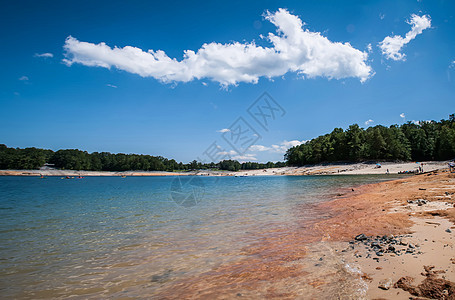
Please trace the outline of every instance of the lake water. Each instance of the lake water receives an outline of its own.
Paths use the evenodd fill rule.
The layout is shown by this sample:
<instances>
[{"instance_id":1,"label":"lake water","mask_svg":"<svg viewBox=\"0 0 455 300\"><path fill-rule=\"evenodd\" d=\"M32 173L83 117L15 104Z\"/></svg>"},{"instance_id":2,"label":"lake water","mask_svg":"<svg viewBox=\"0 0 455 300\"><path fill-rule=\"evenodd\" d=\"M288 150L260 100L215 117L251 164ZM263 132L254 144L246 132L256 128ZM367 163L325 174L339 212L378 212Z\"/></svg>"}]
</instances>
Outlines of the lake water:
<instances>
[{"instance_id":1,"label":"lake water","mask_svg":"<svg viewBox=\"0 0 455 300\"><path fill-rule=\"evenodd\" d=\"M180 298L187 293L193 297L202 291L201 297L213 298L213 290L229 299L231 295L261 298L268 295L274 284L285 286L296 295L305 296L305 290L283 279L281 266L275 259L291 262L290 253L296 250L280 246L278 254L270 242L294 234L300 223L326 217L323 212L312 210L313 204L330 199L340 189L350 188L357 185L391 179L386 176L254 176L250 177L91 177L80 179L62 179L56 176L43 179L32 177L0 177L0 297L28 299L73 297L77 299L96 298ZM309 274L295 273L292 280L297 283ZM261 268L276 268L276 277L270 270L257 272ZM261 278L262 274L269 274L267 278Z\"/></svg>"}]
</instances>

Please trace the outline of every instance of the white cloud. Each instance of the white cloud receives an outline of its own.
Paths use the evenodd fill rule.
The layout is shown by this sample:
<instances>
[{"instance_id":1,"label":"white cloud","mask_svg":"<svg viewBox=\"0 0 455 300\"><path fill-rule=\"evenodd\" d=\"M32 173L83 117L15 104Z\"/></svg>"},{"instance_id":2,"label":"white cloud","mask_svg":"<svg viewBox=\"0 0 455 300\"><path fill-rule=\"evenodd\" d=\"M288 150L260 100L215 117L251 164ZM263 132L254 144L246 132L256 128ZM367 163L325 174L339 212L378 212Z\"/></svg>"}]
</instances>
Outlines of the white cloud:
<instances>
[{"instance_id":1,"label":"white cloud","mask_svg":"<svg viewBox=\"0 0 455 300\"><path fill-rule=\"evenodd\" d=\"M370 42L367 46L367 50L369 54L370 53L372 52L372 46Z\"/></svg>"},{"instance_id":2,"label":"white cloud","mask_svg":"<svg viewBox=\"0 0 455 300\"><path fill-rule=\"evenodd\" d=\"M259 152L268 151L272 148L261 145L253 145L249 147L248 150L254 152Z\"/></svg>"},{"instance_id":3,"label":"white cloud","mask_svg":"<svg viewBox=\"0 0 455 300\"><path fill-rule=\"evenodd\" d=\"M367 126L375 121L371 119L370 119L366 121L365 120L365 125L367 125Z\"/></svg>"},{"instance_id":4,"label":"white cloud","mask_svg":"<svg viewBox=\"0 0 455 300\"><path fill-rule=\"evenodd\" d=\"M385 14L381 13L380 12L379 17L382 21L385 17Z\"/></svg>"},{"instance_id":5,"label":"white cloud","mask_svg":"<svg viewBox=\"0 0 455 300\"><path fill-rule=\"evenodd\" d=\"M24 75L25 76L22 76L18 79L21 81L27 81L30 79L28 77Z\"/></svg>"},{"instance_id":6,"label":"white cloud","mask_svg":"<svg viewBox=\"0 0 455 300\"><path fill-rule=\"evenodd\" d=\"M287 150L292 147L297 146L306 142L305 140L301 141L297 140L287 141L286 140L277 145L274 144L270 146L256 145L254 145L250 146L248 150L252 152L263 152L282 153L286 153Z\"/></svg>"},{"instance_id":7,"label":"white cloud","mask_svg":"<svg viewBox=\"0 0 455 300\"><path fill-rule=\"evenodd\" d=\"M254 156L256 156L256 154L242 154L244 155L233 156L232 159L242 161L240 162L251 161L255 161L258 159Z\"/></svg>"},{"instance_id":8,"label":"white cloud","mask_svg":"<svg viewBox=\"0 0 455 300\"><path fill-rule=\"evenodd\" d=\"M431 20L429 15L420 16L413 14L410 20L406 22L413 26L404 38L398 35L392 36L387 36L383 41L379 43L379 46L382 51L382 53L387 59L398 60L405 60L406 55L400 52L402 48L412 40L419 34L420 34L426 29L431 27Z\"/></svg>"},{"instance_id":9,"label":"white cloud","mask_svg":"<svg viewBox=\"0 0 455 300\"><path fill-rule=\"evenodd\" d=\"M400 117L404 119L405 117L405 113L401 113L400 116Z\"/></svg>"},{"instance_id":10,"label":"white cloud","mask_svg":"<svg viewBox=\"0 0 455 300\"><path fill-rule=\"evenodd\" d=\"M118 88L118 86L110 84L106 84L106 86L113 88Z\"/></svg>"},{"instance_id":11,"label":"white cloud","mask_svg":"<svg viewBox=\"0 0 455 300\"><path fill-rule=\"evenodd\" d=\"M91 66L103 67L108 69L112 67L145 77L152 77L164 83L175 82L187 82L197 79L207 78L220 83L224 87L242 82L249 83L257 83L260 77L272 78L293 72L301 76L310 78L321 77L340 79L350 77L358 78L362 83L373 75L372 68L366 64L368 54L353 47L348 43L332 42L318 32L313 32L303 28L303 24L300 18L291 14L285 9L280 9L274 13L267 12L263 17L277 27L277 34L269 33L266 39L271 43L272 47L257 46L254 42L246 43L234 42L226 44L213 42L204 44L196 52L192 50L185 50L182 61L170 57L162 50L152 50L144 51L138 48L130 46L112 48L103 42L98 44L80 41L71 36L67 38L64 45L65 57L64 62L69 66L75 63Z\"/></svg>"},{"instance_id":12,"label":"white cloud","mask_svg":"<svg viewBox=\"0 0 455 300\"><path fill-rule=\"evenodd\" d=\"M223 129L216 131L222 133L229 132L230 132L230 129L225 128Z\"/></svg>"},{"instance_id":13,"label":"white cloud","mask_svg":"<svg viewBox=\"0 0 455 300\"><path fill-rule=\"evenodd\" d=\"M416 125L422 125L428 123L426 124L430 123L434 123L433 122L432 120L426 120L420 121L412 120L412 124L413 123Z\"/></svg>"},{"instance_id":14,"label":"white cloud","mask_svg":"<svg viewBox=\"0 0 455 300\"><path fill-rule=\"evenodd\" d=\"M35 52L34 57L47 58L52 58L54 55L51 53L46 53L38 54L40 53L36 53Z\"/></svg>"},{"instance_id":15,"label":"white cloud","mask_svg":"<svg viewBox=\"0 0 455 300\"><path fill-rule=\"evenodd\" d=\"M230 155L228 156L238 155L238 154L235 150L231 150L229 151L221 151L216 154L221 155Z\"/></svg>"}]
</instances>

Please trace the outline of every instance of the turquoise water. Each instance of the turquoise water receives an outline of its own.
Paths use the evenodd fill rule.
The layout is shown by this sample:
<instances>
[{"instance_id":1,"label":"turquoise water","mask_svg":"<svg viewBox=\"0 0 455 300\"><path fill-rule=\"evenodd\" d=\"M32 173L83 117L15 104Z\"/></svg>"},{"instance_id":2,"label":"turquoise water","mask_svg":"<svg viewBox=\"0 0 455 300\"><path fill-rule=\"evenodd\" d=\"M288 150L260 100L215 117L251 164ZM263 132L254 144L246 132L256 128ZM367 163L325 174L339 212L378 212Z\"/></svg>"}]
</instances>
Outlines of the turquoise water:
<instances>
[{"instance_id":1,"label":"turquoise water","mask_svg":"<svg viewBox=\"0 0 455 300\"><path fill-rule=\"evenodd\" d=\"M56 177L41 179L34 177L0 177L0 298L65 298L71 296L78 298L121 297L152 297L184 280L245 258L245 247L262 242L264 229L290 230L304 219L325 217L311 210L311 204L330 199L338 189L349 188L360 184L392 179L386 176L256 176L252 177L184 177L88 177L81 179L63 179ZM302 204L308 204L308 210L302 212Z\"/></svg>"}]
</instances>

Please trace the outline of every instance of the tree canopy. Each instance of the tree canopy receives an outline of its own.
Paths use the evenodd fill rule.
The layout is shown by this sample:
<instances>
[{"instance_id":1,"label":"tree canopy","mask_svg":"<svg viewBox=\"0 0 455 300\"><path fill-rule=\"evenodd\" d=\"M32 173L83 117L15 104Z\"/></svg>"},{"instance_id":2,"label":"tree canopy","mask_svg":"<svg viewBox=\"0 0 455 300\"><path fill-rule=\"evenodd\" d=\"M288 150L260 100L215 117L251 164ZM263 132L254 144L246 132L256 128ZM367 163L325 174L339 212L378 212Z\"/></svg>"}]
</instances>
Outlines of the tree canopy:
<instances>
[{"instance_id":1,"label":"tree canopy","mask_svg":"<svg viewBox=\"0 0 455 300\"><path fill-rule=\"evenodd\" d=\"M399 160L403 161L446 160L455 158L455 117L453 113L448 120L435 121L409 122L402 125L394 125L387 127L379 125L365 129L361 128L356 124L350 125L348 129L336 128L329 134L322 135L298 146L289 149L285 155L288 165L298 166L326 162L344 161L351 162L374 160Z\"/></svg>"},{"instance_id":2,"label":"tree canopy","mask_svg":"<svg viewBox=\"0 0 455 300\"><path fill-rule=\"evenodd\" d=\"M279 167L284 166L285 162L270 162L266 163L248 162L241 163L235 160L226 160L216 163L202 163L195 160L186 164L159 156L131 154L100 152L89 153L78 149L68 149L55 151L33 148L8 148L6 145L0 144L0 169L38 169L48 163L59 169L74 170L109 171L124 171L131 170L154 171L179 171L209 169L214 169L234 171L252 169L257 169Z\"/></svg>"}]
</instances>

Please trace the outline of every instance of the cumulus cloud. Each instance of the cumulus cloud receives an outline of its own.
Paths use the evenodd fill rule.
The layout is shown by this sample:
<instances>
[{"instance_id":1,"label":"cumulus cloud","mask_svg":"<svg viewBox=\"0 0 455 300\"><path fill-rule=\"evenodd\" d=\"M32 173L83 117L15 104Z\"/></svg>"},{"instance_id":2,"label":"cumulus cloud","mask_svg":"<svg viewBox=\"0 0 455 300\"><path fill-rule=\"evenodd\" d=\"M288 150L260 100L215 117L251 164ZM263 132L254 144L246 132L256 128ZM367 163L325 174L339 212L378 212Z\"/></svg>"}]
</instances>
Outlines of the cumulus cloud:
<instances>
[{"instance_id":1,"label":"cumulus cloud","mask_svg":"<svg viewBox=\"0 0 455 300\"><path fill-rule=\"evenodd\" d=\"M292 147L297 146L306 142L305 140L301 141L297 140L287 141L286 140L278 144L274 144L270 146L258 145L254 145L250 146L248 150L252 152L263 152L282 153L286 153L287 150Z\"/></svg>"},{"instance_id":2,"label":"cumulus cloud","mask_svg":"<svg viewBox=\"0 0 455 300\"><path fill-rule=\"evenodd\" d=\"M235 150L232 150L228 151L221 151L216 154L223 155L230 155L228 156L238 155L238 154Z\"/></svg>"},{"instance_id":3,"label":"cumulus cloud","mask_svg":"<svg viewBox=\"0 0 455 300\"><path fill-rule=\"evenodd\" d=\"M406 22L412 26L411 30L406 34L404 38L398 35L392 36L387 36L383 41L379 43L379 46L382 51L382 53L387 59L391 59L397 61L406 59L406 55L400 52L402 48L412 40L416 38L417 35L422 33L422 31L431 27L431 20L429 15L420 16L413 14L410 20Z\"/></svg>"},{"instance_id":4,"label":"cumulus cloud","mask_svg":"<svg viewBox=\"0 0 455 300\"><path fill-rule=\"evenodd\" d=\"M366 121L365 120L365 125L367 125L367 126L375 121L371 119L370 119Z\"/></svg>"},{"instance_id":5,"label":"cumulus cloud","mask_svg":"<svg viewBox=\"0 0 455 300\"><path fill-rule=\"evenodd\" d=\"M232 159L242 161L240 162L251 161L257 161L256 154L244 154L242 155L233 156Z\"/></svg>"},{"instance_id":6,"label":"cumulus cloud","mask_svg":"<svg viewBox=\"0 0 455 300\"><path fill-rule=\"evenodd\" d=\"M218 130L217 132L223 133L228 132L230 132L230 129L225 128L225 129Z\"/></svg>"},{"instance_id":7,"label":"cumulus cloud","mask_svg":"<svg viewBox=\"0 0 455 300\"><path fill-rule=\"evenodd\" d=\"M277 27L276 33L268 33L266 39L273 46L269 47L258 46L254 42L246 43L235 42L224 44L213 42L204 44L197 51L185 50L182 61L170 57L162 50L150 50L146 51L132 46L118 47L112 48L103 42L98 44L80 41L70 35L66 40L64 46L65 63L69 66L75 63L94 67L115 68L145 77L152 77L164 83L175 82L188 82L193 80L206 78L219 83L223 86L236 85L240 82L251 83L257 83L260 77L271 78L284 75L289 72L293 72L304 78L325 77L331 79L339 79L351 77L358 78L362 83L374 74L371 67L366 63L369 54L352 47L349 43L333 42L318 32L312 32L305 28L300 18L290 13L285 9L280 9L274 13L268 12L263 17Z\"/></svg>"},{"instance_id":8,"label":"cumulus cloud","mask_svg":"<svg viewBox=\"0 0 455 300\"><path fill-rule=\"evenodd\" d=\"M400 117L404 119L405 117L405 113L401 113L400 116Z\"/></svg>"},{"instance_id":9,"label":"cumulus cloud","mask_svg":"<svg viewBox=\"0 0 455 300\"><path fill-rule=\"evenodd\" d=\"M29 80L28 76L24 76L26 75L22 76L18 79L21 81L28 81Z\"/></svg>"},{"instance_id":10,"label":"cumulus cloud","mask_svg":"<svg viewBox=\"0 0 455 300\"><path fill-rule=\"evenodd\" d=\"M52 58L54 55L51 53L46 53L38 54L40 53L36 53L35 52L34 57L47 58Z\"/></svg>"}]
</instances>

